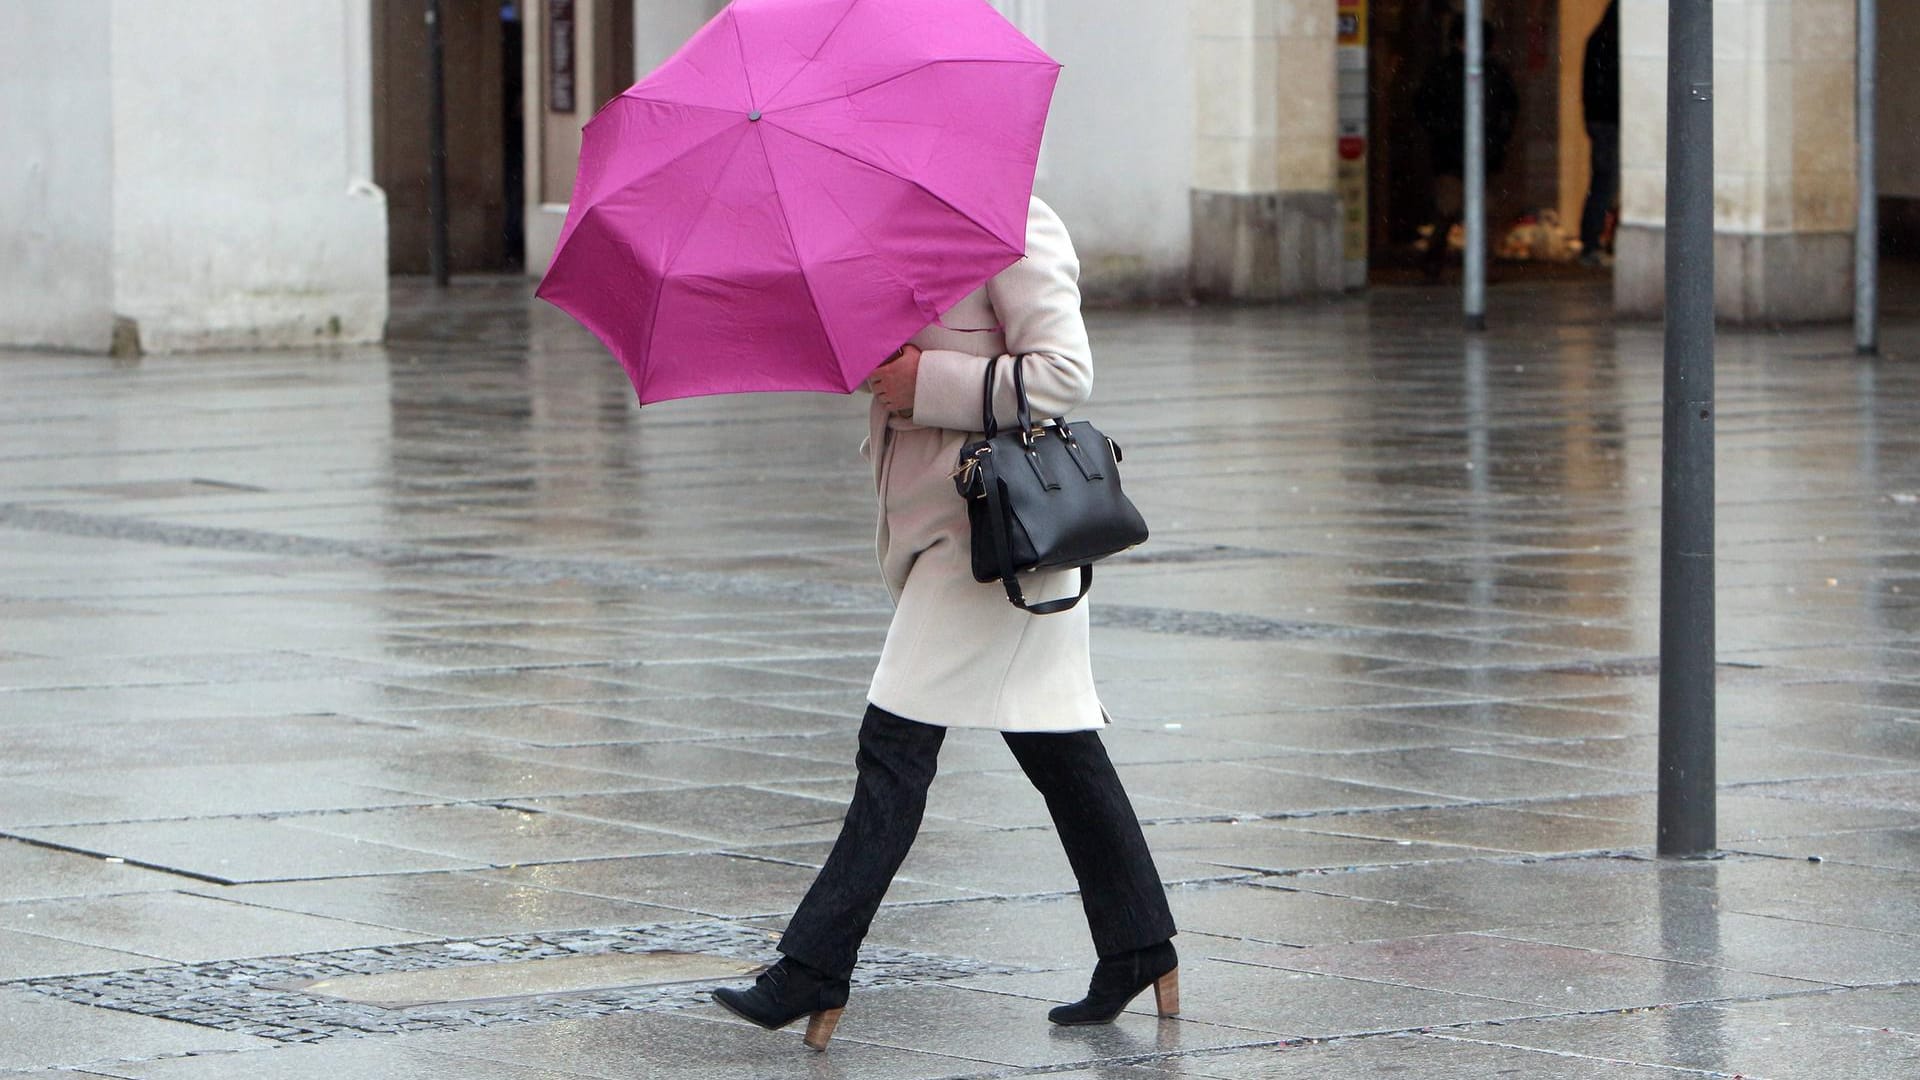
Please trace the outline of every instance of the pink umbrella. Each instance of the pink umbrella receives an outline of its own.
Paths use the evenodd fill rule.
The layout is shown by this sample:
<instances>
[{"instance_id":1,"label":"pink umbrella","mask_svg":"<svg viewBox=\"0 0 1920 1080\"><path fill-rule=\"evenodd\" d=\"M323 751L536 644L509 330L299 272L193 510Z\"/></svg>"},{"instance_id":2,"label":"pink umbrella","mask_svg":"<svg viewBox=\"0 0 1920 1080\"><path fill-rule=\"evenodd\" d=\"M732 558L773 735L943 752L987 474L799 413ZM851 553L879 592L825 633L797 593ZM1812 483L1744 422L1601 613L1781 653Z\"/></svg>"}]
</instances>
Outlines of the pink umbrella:
<instances>
[{"instance_id":1,"label":"pink umbrella","mask_svg":"<svg viewBox=\"0 0 1920 1080\"><path fill-rule=\"evenodd\" d=\"M601 110L586 127L572 203L539 295L567 311L597 335L624 365L643 403L706 394L782 390L851 391L905 341L1024 253L1028 200L1058 65L982 0L735 0L663 65Z\"/></svg>"}]
</instances>

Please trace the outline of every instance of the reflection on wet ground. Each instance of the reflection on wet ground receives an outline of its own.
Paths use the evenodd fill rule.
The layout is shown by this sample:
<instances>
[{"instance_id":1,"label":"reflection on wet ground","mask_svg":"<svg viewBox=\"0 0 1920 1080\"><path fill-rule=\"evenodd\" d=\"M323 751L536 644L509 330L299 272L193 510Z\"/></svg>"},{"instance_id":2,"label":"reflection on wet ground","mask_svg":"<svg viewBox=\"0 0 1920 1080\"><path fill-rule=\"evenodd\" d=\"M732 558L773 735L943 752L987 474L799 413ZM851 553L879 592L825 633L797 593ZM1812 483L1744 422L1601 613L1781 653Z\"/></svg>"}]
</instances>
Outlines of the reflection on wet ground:
<instances>
[{"instance_id":1,"label":"reflection on wet ground","mask_svg":"<svg viewBox=\"0 0 1920 1080\"><path fill-rule=\"evenodd\" d=\"M923 835L876 925L855 999L824 1063L802 1059L797 1037L738 1026L684 987L514 985L516 971L625 970L623 955L665 950L761 961L826 851L850 788L854 724L889 613L872 564L870 479L857 457L865 401L794 394L634 407L624 376L584 333L511 281L471 281L442 294L402 283L385 349L110 360L20 353L0 364L0 1073L155 1077L733 1077L818 1069L847 1077L1421 1075L1887 1077L1920 1066L1920 369L1920 323L1895 322L1881 362L1856 361L1845 328L1725 333L1719 348L1720 861L1653 860L1661 330L1615 323L1590 286L1497 289L1493 332L1463 342L1450 293L1399 289L1319 308L1098 311L1096 419L1126 445L1127 483L1155 529L1152 543L1104 568L1094 595L1096 662L1119 760L1183 924L1184 1016L1131 1013L1112 1029L1052 1030L1045 1003L1078 996L1093 956L1044 808L993 737L950 739ZM421 984L486 987L399 1009L298 992L306 981L401 976Z\"/></svg>"}]
</instances>

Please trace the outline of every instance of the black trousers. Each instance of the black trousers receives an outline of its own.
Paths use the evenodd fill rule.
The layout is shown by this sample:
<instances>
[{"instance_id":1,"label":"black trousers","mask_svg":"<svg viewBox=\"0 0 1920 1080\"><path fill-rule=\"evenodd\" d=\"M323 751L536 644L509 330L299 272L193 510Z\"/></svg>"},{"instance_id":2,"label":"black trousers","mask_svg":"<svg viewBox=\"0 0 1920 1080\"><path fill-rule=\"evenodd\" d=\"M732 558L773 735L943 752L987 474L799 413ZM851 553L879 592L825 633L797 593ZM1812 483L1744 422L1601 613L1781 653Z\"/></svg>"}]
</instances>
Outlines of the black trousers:
<instances>
[{"instance_id":1,"label":"black trousers","mask_svg":"<svg viewBox=\"0 0 1920 1080\"><path fill-rule=\"evenodd\" d=\"M780 953L840 978L852 973L858 950L892 880L917 835L946 728L906 720L870 704L860 730L855 792L836 844L781 938ZM1096 730L1057 733L1002 733L1026 776L1043 795L1078 884L1096 952L1103 957L1157 944L1175 935L1175 925L1141 827Z\"/></svg>"}]
</instances>

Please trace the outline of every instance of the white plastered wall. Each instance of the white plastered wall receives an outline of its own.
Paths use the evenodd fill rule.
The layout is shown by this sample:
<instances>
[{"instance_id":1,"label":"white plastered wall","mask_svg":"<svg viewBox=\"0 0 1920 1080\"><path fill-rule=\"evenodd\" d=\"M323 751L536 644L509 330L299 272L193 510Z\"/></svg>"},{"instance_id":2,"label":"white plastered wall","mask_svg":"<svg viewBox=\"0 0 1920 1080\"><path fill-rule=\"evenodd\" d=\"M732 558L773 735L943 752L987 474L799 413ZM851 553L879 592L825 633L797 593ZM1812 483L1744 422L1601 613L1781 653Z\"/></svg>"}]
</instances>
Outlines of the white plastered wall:
<instances>
[{"instance_id":1,"label":"white plastered wall","mask_svg":"<svg viewBox=\"0 0 1920 1080\"><path fill-rule=\"evenodd\" d=\"M181 0L165 4L128 0L85 0L81 3L4 5L0 37L9 89L4 135L7 187L0 242L25 254L30 281L0 300L0 341L99 351L110 343L116 320L127 320L149 352L373 341L383 335L387 309L384 198L371 181L368 0ZM14 109L12 101L39 99L43 108ZM41 308L39 317L22 317L15 306Z\"/></svg>"},{"instance_id":2,"label":"white plastered wall","mask_svg":"<svg viewBox=\"0 0 1920 1080\"><path fill-rule=\"evenodd\" d=\"M106 57L110 15L110 0L74 0L60 4L0 3L0 144L0 344L104 351L111 340L112 186L111 104Z\"/></svg>"}]
</instances>

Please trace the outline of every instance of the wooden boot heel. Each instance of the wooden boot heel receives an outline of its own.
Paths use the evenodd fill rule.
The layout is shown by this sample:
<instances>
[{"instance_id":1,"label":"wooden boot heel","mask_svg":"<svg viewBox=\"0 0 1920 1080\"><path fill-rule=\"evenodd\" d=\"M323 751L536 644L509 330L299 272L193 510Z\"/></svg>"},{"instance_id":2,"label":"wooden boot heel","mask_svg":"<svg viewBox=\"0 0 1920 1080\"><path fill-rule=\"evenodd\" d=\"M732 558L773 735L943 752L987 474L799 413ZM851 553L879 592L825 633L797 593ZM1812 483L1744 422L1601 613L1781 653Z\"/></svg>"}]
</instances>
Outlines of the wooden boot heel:
<instances>
[{"instance_id":1,"label":"wooden boot heel","mask_svg":"<svg viewBox=\"0 0 1920 1080\"><path fill-rule=\"evenodd\" d=\"M824 1051L844 1010L839 1007L814 1013L810 1015L804 1041L805 1045L817 1051Z\"/></svg>"},{"instance_id":2,"label":"wooden boot heel","mask_svg":"<svg viewBox=\"0 0 1920 1080\"><path fill-rule=\"evenodd\" d=\"M1179 1015L1180 1007L1180 997L1178 967L1155 980L1154 989L1158 1015L1163 1017Z\"/></svg>"}]
</instances>

